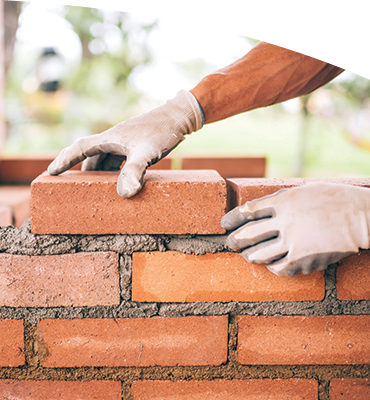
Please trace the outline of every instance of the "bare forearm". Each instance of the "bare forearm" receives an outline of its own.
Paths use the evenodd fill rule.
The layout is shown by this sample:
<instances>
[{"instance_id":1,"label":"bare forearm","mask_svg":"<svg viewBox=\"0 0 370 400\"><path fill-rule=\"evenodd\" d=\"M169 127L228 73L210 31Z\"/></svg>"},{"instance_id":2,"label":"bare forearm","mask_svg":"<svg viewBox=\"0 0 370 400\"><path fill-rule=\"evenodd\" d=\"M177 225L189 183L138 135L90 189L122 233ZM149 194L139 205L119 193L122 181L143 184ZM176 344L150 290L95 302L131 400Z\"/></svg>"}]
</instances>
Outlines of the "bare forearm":
<instances>
[{"instance_id":1,"label":"bare forearm","mask_svg":"<svg viewBox=\"0 0 370 400\"><path fill-rule=\"evenodd\" d=\"M229 66L207 76L194 88L190 91L197 99L203 110L205 118L205 123L209 123L224 119L242 112L282 102L309 93L325 84L341 73L343 69L299 53L266 43L262 42L252 49L248 54Z\"/></svg>"}]
</instances>

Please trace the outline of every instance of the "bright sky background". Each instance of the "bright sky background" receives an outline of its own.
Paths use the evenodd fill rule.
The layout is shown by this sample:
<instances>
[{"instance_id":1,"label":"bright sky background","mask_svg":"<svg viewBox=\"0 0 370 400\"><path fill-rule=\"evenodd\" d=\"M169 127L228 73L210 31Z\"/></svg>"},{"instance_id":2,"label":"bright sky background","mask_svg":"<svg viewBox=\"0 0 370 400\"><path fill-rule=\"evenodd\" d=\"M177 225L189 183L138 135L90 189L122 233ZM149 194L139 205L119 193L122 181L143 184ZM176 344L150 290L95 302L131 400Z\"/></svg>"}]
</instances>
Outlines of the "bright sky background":
<instances>
[{"instance_id":1,"label":"bright sky background","mask_svg":"<svg viewBox=\"0 0 370 400\"><path fill-rule=\"evenodd\" d=\"M190 89L194 83L181 73L174 63L202 57L216 69L226 66L247 53L251 47L248 41L237 33L232 27L227 27L226 22L223 27L219 27L218 19L206 18L194 12L192 7L182 9L181 18L174 18L173 10L170 8L162 10L159 17L148 10L144 12L136 11L130 14L133 19L142 22L149 23L156 20L157 26L150 36L149 44L155 61L149 67L139 68L132 78L136 86L142 91L153 97L164 100L174 96L181 89ZM72 63L81 57L81 48L77 34L72 31L71 25L53 11L62 9L63 5L48 6L43 3L29 3L23 12L18 33L18 39L28 45L40 48L47 46L56 46L64 57Z\"/></svg>"}]
</instances>

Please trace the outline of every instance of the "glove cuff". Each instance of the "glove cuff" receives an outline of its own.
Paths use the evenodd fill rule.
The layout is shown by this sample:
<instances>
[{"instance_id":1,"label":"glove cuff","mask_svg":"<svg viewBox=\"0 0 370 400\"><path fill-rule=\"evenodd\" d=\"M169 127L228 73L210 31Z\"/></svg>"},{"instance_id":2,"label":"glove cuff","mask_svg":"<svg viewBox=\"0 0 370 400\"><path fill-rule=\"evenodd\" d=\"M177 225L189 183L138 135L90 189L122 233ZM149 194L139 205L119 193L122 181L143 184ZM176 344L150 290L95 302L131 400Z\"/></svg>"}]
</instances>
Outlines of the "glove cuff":
<instances>
[{"instance_id":1,"label":"glove cuff","mask_svg":"<svg viewBox=\"0 0 370 400\"><path fill-rule=\"evenodd\" d=\"M179 98L186 99L187 104L184 110L189 120L190 124L189 130L188 134L189 134L202 128L204 123L204 117L203 112L200 105L194 95L190 92L185 90L180 90L177 94L175 98Z\"/></svg>"}]
</instances>

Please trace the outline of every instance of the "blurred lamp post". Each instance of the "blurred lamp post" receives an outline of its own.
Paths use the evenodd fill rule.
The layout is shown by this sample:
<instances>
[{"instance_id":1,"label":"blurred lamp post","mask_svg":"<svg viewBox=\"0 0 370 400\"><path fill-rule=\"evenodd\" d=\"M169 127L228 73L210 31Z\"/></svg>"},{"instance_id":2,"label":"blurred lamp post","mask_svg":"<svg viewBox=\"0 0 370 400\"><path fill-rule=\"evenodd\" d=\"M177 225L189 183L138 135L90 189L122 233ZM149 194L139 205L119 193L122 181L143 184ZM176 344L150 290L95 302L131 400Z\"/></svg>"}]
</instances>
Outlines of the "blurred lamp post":
<instances>
[{"instance_id":1,"label":"blurred lamp post","mask_svg":"<svg viewBox=\"0 0 370 400\"><path fill-rule=\"evenodd\" d=\"M63 58L57 53L53 47L44 48L44 49L38 61L37 70L37 75L39 82L39 90L46 92L56 92L60 87L60 83L64 76L65 66Z\"/></svg>"}]
</instances>

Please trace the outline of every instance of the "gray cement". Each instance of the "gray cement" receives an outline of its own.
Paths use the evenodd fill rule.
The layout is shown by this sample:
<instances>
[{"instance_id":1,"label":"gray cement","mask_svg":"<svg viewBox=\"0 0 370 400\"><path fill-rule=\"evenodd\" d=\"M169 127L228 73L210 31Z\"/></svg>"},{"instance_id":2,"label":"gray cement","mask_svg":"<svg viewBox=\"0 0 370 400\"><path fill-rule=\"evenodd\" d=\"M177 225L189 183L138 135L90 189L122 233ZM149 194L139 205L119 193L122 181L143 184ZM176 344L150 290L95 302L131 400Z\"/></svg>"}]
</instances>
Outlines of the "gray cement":
<instances>
[{"instance_id":1,"label":"gray cement","mask_svg":"<svg viewBox=\"0 0 370 400\"><path fill-rule=\"evenodd\" d=\"M11 254L28 255L32 256L37 255L56 255L69 253L82 252L113 251L122 254L130 254L141 251L165 251L164 241L165 239L158 235L56 235L36 235L31 232L31 228L30 219L27 219L20 228L15 228L11 226L5 227L0 227L0 251Z\"/></svg>"},{"instance_id":2,"label":"gray cement","mask_svg":"<svg viewBox=\"0 0 370 400\"><path fill-rule=\"evenodd\" d=\"M226 244L226 235L82 235L35 235L31 233L30 220L26 220L21 228L7 227L0 228L0 252L28 255L50 255L80 252L113 251L120 254L120 284L121 302L119 306L111 307L63 307L41 308L22 308L0 307L0 318L8 318L23 319L34 324L43 319L50 318L144 318L156 316L175 317L182 317L192 315L256 315L272 316L293 315L318 316L349 314L353 315L370 314L370 301L341 301L336 299L336 265L330 266L325 273L326 289L326 295L323 301L283 302L279 301L214 303L214 302L174 303L137 303L131 301L132 253L140 251L160 251L173 250L191 254L200 254L230 251Z\"/></svg>"}]
</instances>

